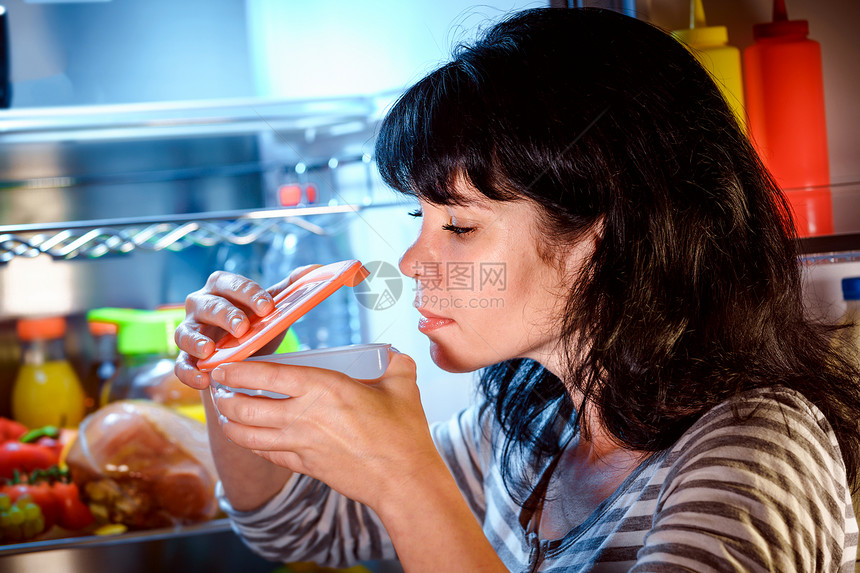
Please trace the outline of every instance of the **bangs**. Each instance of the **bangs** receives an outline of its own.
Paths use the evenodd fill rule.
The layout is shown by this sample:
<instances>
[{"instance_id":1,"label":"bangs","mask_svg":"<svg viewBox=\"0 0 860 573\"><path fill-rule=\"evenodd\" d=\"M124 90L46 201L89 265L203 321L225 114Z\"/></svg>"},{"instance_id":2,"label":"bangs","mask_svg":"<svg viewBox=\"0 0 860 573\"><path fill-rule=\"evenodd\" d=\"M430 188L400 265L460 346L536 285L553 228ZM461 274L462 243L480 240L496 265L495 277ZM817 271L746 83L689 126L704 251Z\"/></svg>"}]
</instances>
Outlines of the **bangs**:
<instances>
[{"instance_id":1,"label":"bangs","mask_svg":"<svg viewBox=\"0 0 860 573\"><path fill-rule=\"evenodd\" d=\"M375 154L380 174L386 184L400 192L434 204L442 205L463 204L470 202L456 187L455 182L463 180L489 199L499 201L511 200L517 197L504 177L502 167L497 160L497 143L491 133L498 128L498 121L490 103L483 94L488 86L482 86L478 75L460 60L445 65L418 82L400 97L382 122L375 147Z\"/></svg>"}]
</instances>

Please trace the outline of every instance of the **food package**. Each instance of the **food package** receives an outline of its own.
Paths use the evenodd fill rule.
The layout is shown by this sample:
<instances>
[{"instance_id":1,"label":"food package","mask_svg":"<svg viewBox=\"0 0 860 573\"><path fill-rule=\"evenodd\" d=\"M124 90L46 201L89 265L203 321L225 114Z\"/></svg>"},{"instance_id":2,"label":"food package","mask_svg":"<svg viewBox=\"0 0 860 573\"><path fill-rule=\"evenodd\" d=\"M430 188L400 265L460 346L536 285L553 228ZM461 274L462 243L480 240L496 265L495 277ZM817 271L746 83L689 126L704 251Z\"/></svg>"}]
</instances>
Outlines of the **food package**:
<instances>
[{"instance_id":1,"label":"food package","mask_svg":"<svg viewBox=\"0 0 860 573\"><path fill-rule=\"evenodd\" d=\"M209 445L205 426L162 405L144 400L124 400L109 404L87 417L80 425L78 438L69 450L66 461L73 479L97 520L102 523L121 523L132 529L147 529L199 522L213 518L218 510L214 492L217 476Z\"/></svg>"}]
</instances>

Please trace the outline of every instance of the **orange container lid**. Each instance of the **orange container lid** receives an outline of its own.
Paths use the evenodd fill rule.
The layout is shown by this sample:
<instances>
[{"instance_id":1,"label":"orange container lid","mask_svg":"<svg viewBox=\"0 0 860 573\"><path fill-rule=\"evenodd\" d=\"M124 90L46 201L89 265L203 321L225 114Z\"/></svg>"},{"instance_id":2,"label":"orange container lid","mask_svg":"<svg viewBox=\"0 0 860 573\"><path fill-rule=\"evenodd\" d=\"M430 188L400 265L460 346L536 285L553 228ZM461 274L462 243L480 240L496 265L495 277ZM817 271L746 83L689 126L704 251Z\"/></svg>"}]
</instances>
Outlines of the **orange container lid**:
<instances>
[{"instance_id":1,"label":"orange container lid","mask_svg":"<svg viewBox=\"0 0 860 573\"><path fill-rule=\"evenodd\" d=\"M317 268L302 276L274 298L275 308L271 313L262 318L251 316L251 326L245 334L238 338L228 334L216 343L215 352L210 356L197 362L197 368L203 371L210 371L221 363L241 361L255 353L282 332L288 329L295 321L343 286L354 287L370 274L358 260L346 260Z\"/></svg>"},{"instance_id":2,"label":"orange container lid","mask_svg":"<svg viewBox=\"0 0 860 573\"><path fill-rule=\"evenodd\" d=\"M17 335L22 340L50 339L64 337L66 330L66 321L64 317L44 317L40 318L22 318L17 321Z\"/></svg>"},{"instance_id":3,"label":"orange container lid","mask_svg":"<svg viewBox=\"0 0 860 573\"><path fill-rule=\"evenodd\" d=\"M90 333L94 336L117 335L118 331L118 326L114 323L98 321L89 321L88 325Z\"/></svg>"}]
</instances>

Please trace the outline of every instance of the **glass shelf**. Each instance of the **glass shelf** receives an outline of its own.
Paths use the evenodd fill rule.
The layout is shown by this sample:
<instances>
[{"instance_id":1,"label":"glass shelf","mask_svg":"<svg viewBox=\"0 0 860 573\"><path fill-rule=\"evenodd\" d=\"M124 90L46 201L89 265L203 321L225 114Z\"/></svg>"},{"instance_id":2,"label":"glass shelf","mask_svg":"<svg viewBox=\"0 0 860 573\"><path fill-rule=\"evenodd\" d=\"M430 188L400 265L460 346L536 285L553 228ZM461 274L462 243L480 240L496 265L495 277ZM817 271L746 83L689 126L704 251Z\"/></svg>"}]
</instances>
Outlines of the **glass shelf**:
<instances>
[{"instance_id":1,"label":"glass shelf","mask_svg":"<svg viewBox=\"0 0 860 573\"><path fill-rule=\"evenodd\" d=\"M830 185L833 212L834 234L799 238L798 247L801 263L807 266L857 261L860 260L860 181L836 182Z\"/></svg>"},{"instance_id":2,"label":"glass shelf","mask_svg":"<svg viewBox=\"0 0 860 573\"><path fill-rule=\"evenodd\" d=\"M0 111L0 144L18 143L161 138L175 136L228 135L272 131L277 133L300 132L311 135L339 135L362 129L368 121L376 121L395 96L393 92L373 96L294 101L258 98L111 105L44 108L23 108Z\"/></svg>"},{"instance_id":3,"label":"glass shelf","mask_svg":"<svg viewBox=\"0 0 860 573\"><path fill-rule=\"evenodd\" d=\"M847 233L826 236L802 238L798 240L801 259L804 264L811 265L850 262L860 261L860 233Z\"/></svg>"}]
</instances>

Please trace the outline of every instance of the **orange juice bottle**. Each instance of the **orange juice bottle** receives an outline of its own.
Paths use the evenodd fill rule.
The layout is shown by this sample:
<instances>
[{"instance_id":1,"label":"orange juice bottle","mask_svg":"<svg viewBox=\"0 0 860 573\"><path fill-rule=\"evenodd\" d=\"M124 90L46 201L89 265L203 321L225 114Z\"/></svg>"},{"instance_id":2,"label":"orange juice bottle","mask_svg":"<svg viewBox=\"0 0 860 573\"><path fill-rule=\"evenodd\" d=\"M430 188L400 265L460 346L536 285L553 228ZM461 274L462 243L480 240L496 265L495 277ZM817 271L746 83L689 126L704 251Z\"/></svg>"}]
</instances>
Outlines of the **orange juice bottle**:
<instances>
[{"instance_id":1,"label":"orange juice bottle","mask_svg":"<svg viewBox=\"0 0 860 573\"><path fill-rule=\"evenodd\" d=\"M48 425L73 428L78 426L85 414L85 396L80 381L67 359L63 342L66 331L66 320L60 316L46 318L20 319L17 324L17 333L22 345L22 363L12 390L12 411L14 419L30 428L37 428Z\"/></svg>"}]
</instances>

